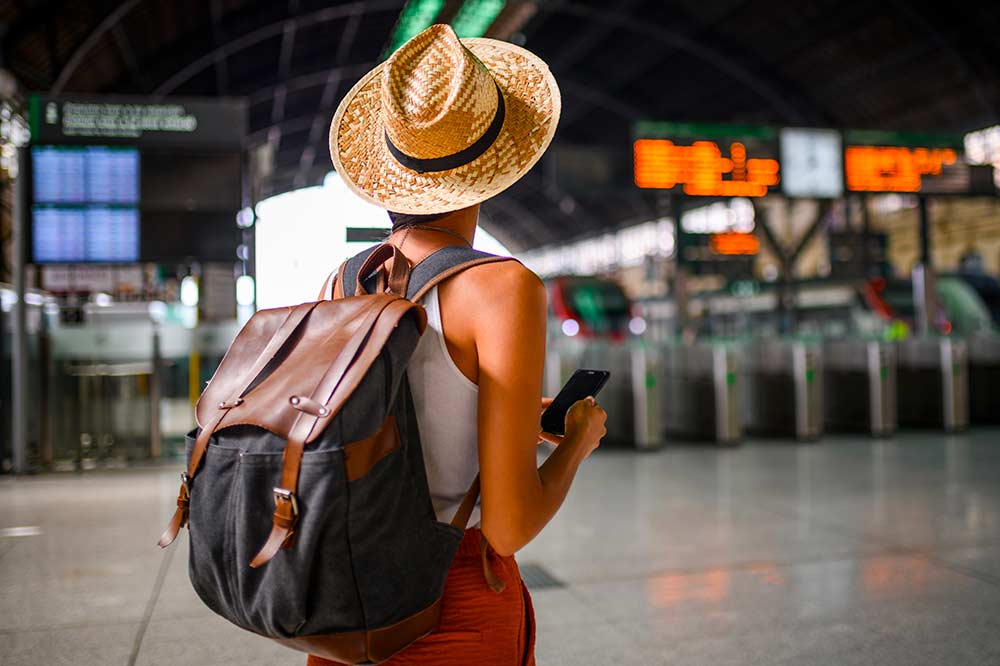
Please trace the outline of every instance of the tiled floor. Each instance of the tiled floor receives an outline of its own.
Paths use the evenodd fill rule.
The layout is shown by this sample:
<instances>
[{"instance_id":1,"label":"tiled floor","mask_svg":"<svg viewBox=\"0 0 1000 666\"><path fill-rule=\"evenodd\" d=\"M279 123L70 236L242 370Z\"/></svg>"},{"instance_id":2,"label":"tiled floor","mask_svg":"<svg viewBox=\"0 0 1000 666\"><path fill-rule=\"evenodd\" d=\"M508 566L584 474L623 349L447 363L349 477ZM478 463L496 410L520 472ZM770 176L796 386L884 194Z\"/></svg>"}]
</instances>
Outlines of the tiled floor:
<instances>
[{"instance_id":1,"label":"tiled floor","mask_svg":"<svg viewBox=\"0 0 1000 666\"><path fill-rule=\"evenodd\" d=\"M743 665L747 664L989 666L1000 663L1000 430L978 430L966 435L908 434L886 441L831 437L816 445L755 441L735 450L679 446L648 454L601 450L586 463L563 510L545 532L519 555L519 560L542 565L567 586L534 592L539 630L537 654L541 666L600 664ZM278 666L304 663L302 656L230 627L197 601L186 578L186 542L163 553L154 545L176 495L177 469L173 468L0 480L0 529L36 525L41 534L0 537L0 666L55 664L131 666L197 664Z\"/></svg>"}]
</instances>

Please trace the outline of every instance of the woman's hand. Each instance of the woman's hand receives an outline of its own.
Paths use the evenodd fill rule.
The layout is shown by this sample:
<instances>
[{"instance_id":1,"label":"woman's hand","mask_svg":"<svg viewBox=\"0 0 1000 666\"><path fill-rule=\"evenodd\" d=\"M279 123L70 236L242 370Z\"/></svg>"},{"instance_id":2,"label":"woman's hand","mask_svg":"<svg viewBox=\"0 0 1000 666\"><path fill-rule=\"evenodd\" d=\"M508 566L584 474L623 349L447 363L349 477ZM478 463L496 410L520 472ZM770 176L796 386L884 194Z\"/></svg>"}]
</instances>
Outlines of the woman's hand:
<instances>
[{"instance_id":1,"label":"woman's hand","mask_svg":"<svg viewBox=\"0 0 1000 666\"><path fill-rule=\"evenodd\" d=\"M546 432L542 430L539 433L537 445L541 445L544 441L554 445L558 445L562 442L563 437ZM554 399L551 397L541 397L541 414L550 406Z\"/></svg>"},{"instance_id":2,"label":"woman's hand","mask_svg":"<svg viewBox=\"0 0 1000 666\"><path fill-rule=\"evenodd\" d=\"M572 437L581 439L588 455L599 446L601 438L606 435L606 411L599 406L593 396L589 396L572 404L567 412L565 422L564 437L542 431L539 435L540 440L559 445L567 438ZM541 401L542 412L552 403L553 399L544 397Z\"/></svg>"}]
</instances>

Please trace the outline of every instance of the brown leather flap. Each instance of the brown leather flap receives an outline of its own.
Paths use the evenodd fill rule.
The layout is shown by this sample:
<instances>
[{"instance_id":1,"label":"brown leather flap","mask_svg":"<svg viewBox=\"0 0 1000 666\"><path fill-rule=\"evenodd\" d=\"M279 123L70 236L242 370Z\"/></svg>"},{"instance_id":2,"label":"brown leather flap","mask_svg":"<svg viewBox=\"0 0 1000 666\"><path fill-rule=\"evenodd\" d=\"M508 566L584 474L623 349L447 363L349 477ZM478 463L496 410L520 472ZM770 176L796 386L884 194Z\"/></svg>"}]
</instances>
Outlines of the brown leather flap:
<instances>
[{"instance_id":1,"label":"brown leather flap","mask_svg":"<svg viewBox=\"0 0 1000 666\"><path fill-rule=\"evenodd\" d=\"M231 408L220 427L242 424L252 424L262 427L279 436L287 438L301 407L309 408L306 400L292 400L310 397L326 372L355 336L367 336L370 330L360 331L368 313L381 310L376 323L386 326L385 318L394 318L393 325L406 316L413 316L421 334L426 326L426 314L420 304L408 303L409 307L384 307L390 302L403 299L390 294L377 294L319 302L277 353L269 374L242 397L244 401ZM201 428L211 422L221 403L230 403L239 396L232 393L241 390L241 377L255 360L287 315L288 308L258 311L239 333L198 402L195 415ZM322 431L329 419L323 418L312 431L308 441L314 440Z\"/></svg>"}]
</instances>

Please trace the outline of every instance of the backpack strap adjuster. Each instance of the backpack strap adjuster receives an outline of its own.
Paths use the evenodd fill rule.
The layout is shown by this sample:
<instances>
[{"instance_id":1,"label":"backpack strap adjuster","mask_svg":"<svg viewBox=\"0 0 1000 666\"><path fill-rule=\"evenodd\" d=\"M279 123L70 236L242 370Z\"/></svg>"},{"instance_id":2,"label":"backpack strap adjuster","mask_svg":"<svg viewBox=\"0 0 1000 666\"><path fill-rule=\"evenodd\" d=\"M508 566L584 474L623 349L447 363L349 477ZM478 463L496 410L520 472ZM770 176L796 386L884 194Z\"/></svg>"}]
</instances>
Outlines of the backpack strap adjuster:
<instances>
[{"instance_id":1,"label":"backpack strap adjuster","mask_svg":"<svg viewBox=\"0 0 1000 666\"><path fill-rule=\"evenodd\" d=\"M265 544L250 563L250 568L256 568L270 561L279 550L289 548L293 545L296 525L299 513L296 495L290 489L276 487L272 490L275 502L275 509L271 531Z\"/></svg>"},{"instance_id":2,"label":"backpack strap adjuster","mask_svg":"<svg viewBox=\"0 0 1000 666\"><path fill-rule=\"evenodd\" d=\"M275 487L273 491L276 507L278 507L282 501L286 501L290 503L291 509L291 518L293 522L298 518L298 506L295 493L285 488Z\"/></svg>"}]
</instances>

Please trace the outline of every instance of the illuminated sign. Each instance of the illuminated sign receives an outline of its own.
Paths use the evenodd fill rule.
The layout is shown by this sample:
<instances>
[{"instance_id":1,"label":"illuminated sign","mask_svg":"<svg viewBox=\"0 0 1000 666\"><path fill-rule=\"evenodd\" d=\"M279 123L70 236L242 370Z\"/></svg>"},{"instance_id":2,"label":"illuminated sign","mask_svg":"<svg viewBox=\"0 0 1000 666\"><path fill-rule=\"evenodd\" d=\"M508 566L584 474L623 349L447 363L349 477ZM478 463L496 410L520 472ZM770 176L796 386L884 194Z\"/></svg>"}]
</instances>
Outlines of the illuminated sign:
<instances>
[{"instance_id":1,"label":"illuminated sign","mask_svg":"<svg viewBox=\"0 0 1000 666\"><path fill-rule=\"evenodd\" d=\"M780 132L782 175L782 189L785 194L791 197L839 198L843 193L844 184L842 143L840 134L837 130L800 128L783 128Z\"/></svg>"},{"instance_id":2,"label":"illuminated sign","mask_svg":"<svg viewBox=\"0 0 1000 666\"><path fill-rule=\"evenodd\" d=\"M710 244L711 251L719 255L755 255L759 252L760 246L760 241L753 233L745 233L730 232L711 235Z\"/></svg>"},{"instance_id":3,"label":"illuminated sign","mask_svg":"<svg viewBox=\"0 0 1000 666\"><path fill-rule=\"evenodd\" d=\"M642 188L670 189L681 184L685 194L696 196L732 196L761 197L766 195L769 187L777 185L779 166L777 160L769 159L748 158L745 144L734 142L728 146L729 157L725 157L717 143L710 141L696 141L691 146L676 145L666 139L643 139L635 141L635 183Z\"/></svg>"},{"instance_id":4,"label":"illuminated sign","mask_svg":"<svg viewBox=\"0 0 1000 666\"><path fill-rule=\"evenodd\" d=\"M87 143L109 139L124 140L133 145L241 147L246 133L246 103L241 100L226 100L188 99L166 103L152 103L146 98L130 96L76 96L52 97L37 95L29 97L29 117L33 143Z\"/></svg>"},{"instance_id":5,"label":"illuminated sign","mask_svg":"<svg viewBox=\"0 0 1000 666\"><path fill-rule=\"evenodd\" d=\"M970 191L970 170L961 152L962 137L957 135L869 131L847 131L845 135L844 163L847 190L861 192L933 193L965 193Z\"/></svg>"},{"instance_id":6,"label":"illuminated sign","mask_svg":"<svg viewBox=\"0 0 1000 666\"><path fill-rule=\"evenodd\" d=\"M633 145L634 181L639 188L669 189L680 188L685 194L693 196L719 196L762 197L779 182L779 164L776 155L775 131L768 127L663 123L639 123L635 129L636 139Z\"/></svg>"},{"instance_id":7,"label":"illuminated sign","mask_svg":"<svg viewBox=\"0 0 1000 666\"><path fill-rule=\"evenodd\" d=\"M957 166L958 154L952 148L912 148L892 146L848 146L845 151L845 168L848 189L852 191L891 192L920 192L924 190L924 177L942 177L946 167Z\"/></svg>"}]
</instances>

